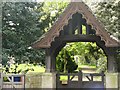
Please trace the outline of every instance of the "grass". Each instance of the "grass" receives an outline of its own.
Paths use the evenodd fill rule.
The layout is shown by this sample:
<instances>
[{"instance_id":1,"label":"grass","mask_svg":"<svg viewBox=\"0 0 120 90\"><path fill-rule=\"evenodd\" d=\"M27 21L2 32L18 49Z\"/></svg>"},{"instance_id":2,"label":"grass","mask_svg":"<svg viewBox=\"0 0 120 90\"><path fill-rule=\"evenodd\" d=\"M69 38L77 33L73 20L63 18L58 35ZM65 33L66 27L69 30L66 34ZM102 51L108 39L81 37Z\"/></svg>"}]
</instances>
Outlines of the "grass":
<instances>
[{"instance_id":1,"label":"grass","mask_svg":"<svg viewBox=\"0 0 120 90\"><path fill-rule=\"evenodd\" d=\"M78 68L96 68L96 66L90 65L79 65Z\"/></svg>"},{"instance_id":2,"label":"grass","mask_svg":"<svg viewBox=\"0 0 120 90\"><path fill-rule=\"evenodd\" d=\"M78 71L82 69L80 68L88 68L95 69L96 67L97 66L87 65L80 65L77 70L74 71ZM60 76L60 80L63 81L67 81L68 80L68 76ZM86 69L86 73L90 73L89 69L88 72ZM70 78L72 77L71 75Z\"/></svg>"},{"instance_id":3,"label":"grass","mask_svg":"<svg viewBox=\"0 0 120 90\"><path fill-rule=\"evenodd\" d=\"M68 80L68 76L67 75L65 76L60 76L60 81L67 81ZM72 76L69 77L72 78Z\"/></svg>"},{"instance_id":4,"label":"grass","mask_svg":"<svg viewBox=\"0 0 120 90\"><path fill-rule=\"evenodd\" d=\"M33 65L33 64L20 64L20 65L18 65L18 67L17 67L17 71L21 70L21 73L23 73L25 70L30 69L27 73L29 73L29 72L41 72L41 73L44 73L45 72L45 68L43 66L39 66L39 65ZM96 68L96 66L90 66L90 65L81 65L78 67L78 70L76 70L77 71L80 70L81 68L91 68L93 69ZM68 76L60 76L60 81L67 81L68 80ZM12 65L11 68L15 68L15 65ZM70 79L72 76L70 76ZM97 79L97 76L96 79ZM34 69L32 70L32 69ZM13 71L11 70L11 71ZM33 70L35 70L33 71Z\"/></svg>"},{"instance_id":5,"label":"grass","mask_svg":"<svg viewBox=\"0 0 120 90\"><path fill-rule=\"evenodd\" d=\"M45 72L45 68L42 66L30 64L19 64L16 70L17 72L21 71L19 72L22 73L28 72L26 73L33 72L41 72L41 73ZM14 72L15 66L16 65L11 65L9 70L10 72Z\"/></svg>"},{"instance_id":6,"label":"grass","mask_svg":"<svg viewBox=\"0 0 120 90\"><path fill-rule=\"evenodd\" d=\"M60 81L67 81L68 80L68 76L60 76Z\"/></svg>"},{"instance_id":7,"label":"grass","mask_svg":"<svg viewBox=\"0 0 120 90\"><path fill-rule=\"evenodd\" d=\"M24 71L25 70L29 68L30 70L27 72L45 72L45 68L41 66L36 65L35 67L33 64L27 64L29 65L25 64L21 64L17 67L23 70L22 66L23 67L25 67Z\"/></svg>"},{"instance_id":8,"label":"grass","mask_svg":"<svg viewBox=\"0 0 120 90\"><path fill-rule=\"evenodd\" d=\"M17 72L21 70L21 74L22 73L28 69L29 69L28 72L41 72L41 73L45 72L45 68L43 66L30 64L19 64L17 68ZM97 67L95 66L85 65L81 65L77 67L79 68L75 71L81 70L81 68L93 68L93 69ZM11 65L13 66L9 67L13 69L10 69L10 72L14 71L15 67L15 65ZM65 78L65 81L67 77L65 76L64 76L60 78L64 80Z\"/></svg>"}]
</instances>

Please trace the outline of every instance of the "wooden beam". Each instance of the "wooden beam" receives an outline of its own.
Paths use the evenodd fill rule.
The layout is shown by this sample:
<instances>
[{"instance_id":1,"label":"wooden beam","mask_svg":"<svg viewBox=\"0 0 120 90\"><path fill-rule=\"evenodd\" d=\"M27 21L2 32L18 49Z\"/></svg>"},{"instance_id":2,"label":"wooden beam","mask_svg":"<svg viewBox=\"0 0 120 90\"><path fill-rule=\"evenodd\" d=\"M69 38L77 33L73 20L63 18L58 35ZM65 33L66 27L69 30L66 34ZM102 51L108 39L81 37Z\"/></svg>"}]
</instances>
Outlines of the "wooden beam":
<instances>
[{"instance_id":1,"label":"wooden beam","mask_svg":"<svg viewBox=\"0 0 120 90\"><path fill-rule=\"evenodd\" d=\"M118 68L117 64L116 57L115 57L117 53L116 52L116 48L106 48L107 50L107 69L109 73L114 73L118 72L117 69Z\"/></svg>"},{"instance_id":2,"label":"wooden beam","mask_svg":"<svg viewBox=\"0 0 120 90\"><path fill-rule=\"evenodd\" d=\"M90 26L91 25L86 25L86 33L88 36L91 28L90 27Z\"/></svg>"},{"instance_id":3,"label":"wooden beam","mask_svg":"<svg viewBox=\"0 0 120 90\"><path fill-rule=\"evenodd\" d=\"M63 43L61 44L57 47L56 48L54 52L54 55L57 56L61 50L66 44L67 43Z\"/></svg>"},{"instance_id":4,"label":"wooden beam","mask_svg":"<svg viewBox=\"0 0 120 90\"><path fill-rule=\"evenodd\" d=\"M60 41L65 42L81 42L79 41L84 42L94 42L98 40L100 38L98 36L92 35L64 35L66 36L61 36L57 39Z\"/></svg>"},{"instance_id":5,"label":"wooden beam","mask_svg":"<svg viewBox=\"0 0 120 90\"><path fill-rule=\"evenodd\" d=\"M80 14L78 14L78 34L82 34L82 23L83 25L82 20L82 15Z\"/></svg>"},{"instance_id":6,"label":"wooden beam","mask_svg":"<svg viewBox=\"0 0 120 90\"><path fill-rule=\"evenodd\" d=\"M100 35L98 38L99 38L96 42L97 46L100 47L104 52L106 56L107 54L107 49L105 45L105 42L103 41L101 41Z\"/></svg>"},{"instance_id":7,"label":"wooden beam","mask_svg":"<svg viewBox=\"0 0 120 90\"><path fill-rule=\"evenodd\" d=\"M78 22L77 24L78 18L77 19L78 13L77 13L73 15L72 18L72 34L75 34L75 30L77 29Z\"/></svg>"},{"instance_id":8,"label":"wooden beam","mask_svg":"<svg viewBox=\"0 0 120 90\"><path fill-rule=\"evenodd\" d=\"M68 35L69 33L69 29L68 25L66 25L63 27L64 35Z\"/></svg>"},{"instance_id":9,"label":"wooden beam","mask_svg":"<svg viewBox=\"0 0 120 90\"><path fill-rule=\"evenodd\" d=\"M69 32L68 30L69 34L69 35L73 34L73 30L72 23L72 19L70 19L69 22L68 27L69 25Z\"/></svg>"},{"instance_id":10,"label":"wooden beam","mask_svg":"<svg viewBox=\"0 0 120 90\"><path fill-rule=\"evenodd\" d=\"M54 54L51 54L50 49L46 49L46 62L45 60L46 67L46 71L44 71L49 73L50 72L55 72L56 70L56 58Z\"/></svg>"},{"instance_id":11,"label":"wooden beam","mask_svg":"<svg viewBox=\"0 0 120 90\"><path fill-rule=\"evenodd\" d=\"M60 32L60 36L64 35L64 30L61 30Z\"/></svg>"}]
</instances>

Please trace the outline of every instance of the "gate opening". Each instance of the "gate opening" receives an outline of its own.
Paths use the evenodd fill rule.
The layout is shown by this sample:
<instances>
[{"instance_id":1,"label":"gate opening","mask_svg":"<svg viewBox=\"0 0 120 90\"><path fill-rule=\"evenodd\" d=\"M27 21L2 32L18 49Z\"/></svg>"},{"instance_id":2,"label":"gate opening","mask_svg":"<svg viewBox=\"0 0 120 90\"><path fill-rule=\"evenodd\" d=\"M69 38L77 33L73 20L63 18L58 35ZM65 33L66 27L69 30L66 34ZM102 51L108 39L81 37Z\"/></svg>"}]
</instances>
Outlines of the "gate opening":
<instances>
[{"instance_id":1,"label":"gate opening","mask_svg":"<svg viewBox=\"0 0 120 90\"><path fill-rule=\"evenodd\" d=\"M71 42L73 43L68 43L63 47L59 53L56 58L56 68L58 72L70 73L80 71L78 70L82 70L84 73L88 73L86 72L88 71L92 73L98 73L105 72L107 68L107 58L102 49L95 44L97 43L91 42Z\"/></svg>"},{"instance_id":2,"label":"gate opening","mask_svg":"<svg viewBox=\"0 0 120 90\"><path fill-rule=\"evenodd\" d=\"M96 87L100 88L104 88L104 72L106 72L107 68L107 60L106 56L101 48L97 46L95 42L71 42L73 43L68 43L63 47L59 53L56 58L56 69L58 73L57 76L57 88L70 88L74 87L79 88L96 88ZM94 82L94 87L93 85Z\"/></svg>"}]
</instances>

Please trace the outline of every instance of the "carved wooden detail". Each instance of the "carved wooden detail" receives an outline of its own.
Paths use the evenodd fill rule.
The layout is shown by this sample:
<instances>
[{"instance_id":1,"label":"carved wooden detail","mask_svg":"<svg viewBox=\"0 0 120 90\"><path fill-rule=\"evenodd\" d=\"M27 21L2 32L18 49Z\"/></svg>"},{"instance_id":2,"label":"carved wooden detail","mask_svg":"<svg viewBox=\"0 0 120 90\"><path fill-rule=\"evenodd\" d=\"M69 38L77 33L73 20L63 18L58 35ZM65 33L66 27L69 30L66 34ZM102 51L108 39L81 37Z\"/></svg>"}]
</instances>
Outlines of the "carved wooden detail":
<instances>
[{"instance_id":1,"label":"carved wooden detail","mask_svg":"<svg viewBox=\"0 0 120 90\"><path fill-rule=\"evenodd\" d=\"M62 14L54 24L50 30L44 35L44 37L37 41L31 46L34 48L48 48L50 47L52 42L54 41L55 37L59 37L60 33L60 31L62 31L64 27L65 26L69 24L68 20L69 21L71 19L72 19L73 14L77 13L77 12L81 14L82 14L83 17L81 18L85 18L87 24L92 26L90 27L96 31L96 35L101 37L101 40L105 42L105 46L108 47L116 47L120 46L120 42L118 42L112 38L110 36L106 31L103 24L100 23L95 17L92 13L88 6L85 3L81 2L71 2Z\"/></svg>"}]
</instances>

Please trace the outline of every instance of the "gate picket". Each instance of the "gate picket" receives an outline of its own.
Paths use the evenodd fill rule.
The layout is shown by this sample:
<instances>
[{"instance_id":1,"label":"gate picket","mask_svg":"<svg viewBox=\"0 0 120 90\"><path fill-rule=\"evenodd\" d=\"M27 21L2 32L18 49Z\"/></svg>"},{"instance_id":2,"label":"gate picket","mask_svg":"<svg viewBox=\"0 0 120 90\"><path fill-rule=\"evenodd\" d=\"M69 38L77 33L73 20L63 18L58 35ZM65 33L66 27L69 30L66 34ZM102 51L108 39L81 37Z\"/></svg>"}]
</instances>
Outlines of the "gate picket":
<instances>
[{"instance_id":1,"label":"gate picket","mask_svg":"<svg viewBox=\"0 0 120 90\"><path fill-rule=\"evenodd\" d=\"M89 81L83 81L83 74L80 70L78 73L72 73L62 74L58 73L57 76L57 88L104 88L104 73L100 73L86 74L90 76L85 76L87 77ZM62 81L60 79L61 76L67 76L68 78L66 81L66 83L62 83ZM96 77L97 76L101 77L101 81L94 81L94 77ZM75 81L72 79L76 78L77 75L78 80L75 80Z\"/></svg>"}]
</instances>

